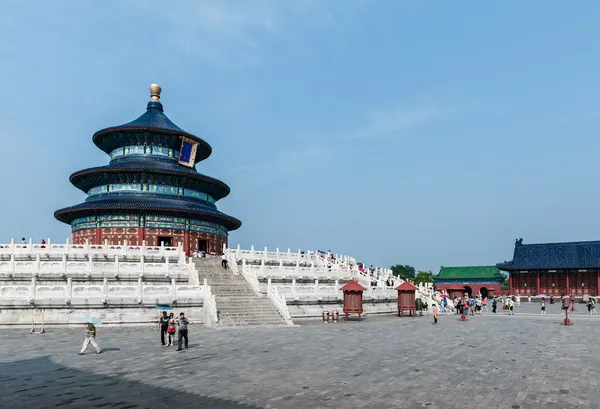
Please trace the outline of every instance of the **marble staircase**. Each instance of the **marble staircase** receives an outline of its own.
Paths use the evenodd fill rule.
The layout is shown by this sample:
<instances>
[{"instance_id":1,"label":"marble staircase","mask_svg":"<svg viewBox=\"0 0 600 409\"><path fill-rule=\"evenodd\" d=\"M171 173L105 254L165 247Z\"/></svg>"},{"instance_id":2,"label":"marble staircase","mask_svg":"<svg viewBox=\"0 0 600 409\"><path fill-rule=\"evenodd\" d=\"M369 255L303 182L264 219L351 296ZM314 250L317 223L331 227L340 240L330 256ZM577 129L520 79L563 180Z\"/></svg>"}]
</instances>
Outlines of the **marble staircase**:
<instances>
[{"instance_id":1,"label":"marble staircase","mask_svg":"<svg viewBox=\"0 0 600 409\"><path fill-rule=\"evenodd\" d=\"M209 258L194 258L193 261L201 283L206 278L216 299L216 304L219 315L219 327L259 326L286 326L285 321L268 297L257 295L242 275L236 275L229 269L221 268L221 259Z\"/></svg>"}]
</instances>

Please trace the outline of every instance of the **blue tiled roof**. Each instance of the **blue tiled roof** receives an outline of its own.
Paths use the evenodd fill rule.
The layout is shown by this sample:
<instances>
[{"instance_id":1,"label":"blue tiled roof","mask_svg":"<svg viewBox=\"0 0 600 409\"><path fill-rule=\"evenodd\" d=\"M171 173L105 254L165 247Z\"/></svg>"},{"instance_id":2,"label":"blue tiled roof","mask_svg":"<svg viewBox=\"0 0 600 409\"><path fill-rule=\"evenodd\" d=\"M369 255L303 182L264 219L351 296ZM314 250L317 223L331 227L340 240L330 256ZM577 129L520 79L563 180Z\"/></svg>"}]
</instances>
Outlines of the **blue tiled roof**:
<instances>
[{"instance_id":1,"label":"blue tiled roof","mask_svg":"<svg viewBox=\"0 0 600 409\"><path fill-rule=\"evenodd\" d=\"M195 217L202 220L213 221L224 225L230 230L234 230L242 226L240 221L196 200L162 198L148 197L144 195L134 194L118 194L120 195L99 197L95 199L90 199L85 202L78 205L58 210L55 212L55 216L60 222L69 223L76 218L108 211L143 211L143 213L162 213L166 212L170 213L183 214Z\"/></svg>"},{"instance_id":2,"label":"blue tiled roof","mask_svg":"<svg viewBox=\"0 0 600 409\"><path fill-rule=\"evenodd\" d=\"M162 104L159 102L148 102L146 112L136 119L128 123L121 125L103 129L95 133L100 133L108 129L112 130L122 128L153 128L178 133L187 134L187 132L183 130L173 123L164 113Z\"/></svg>"},{"instance_id":3,"label":"blue tiled roof","mask_svg":"<svg viewBox=\"0 0 600 409\"><path fill-rule=\"evenodd\" d=\"M147 106L146 112L136 119L132 121L122 125L105 128L98 131L93 135L93 140L96 145L108 153L116 147L127 145L127 136L119 135L120 131L134 131L136 130L172 134L177 141L179 136L184 136L198 142L198 148L196 162L205 159L213 152L211 146L200 138L183 130L176 125L164 114L161 102L149 102ZM179 142L173 141L174 148L178 147ZM131 141L132 145L138 142Z\"/></svg>"},{"instance_id":4,"label":"blue tiled roof","mask_svg":"<svg viewBox=\"0 0 600 409\"><path fill-rule=\"evenodd\" d=\"M223 182L217 179L198 173L195 169L183 166L173 161L145 158L138 158L111 162L109 165L85 169L72 174L70 180L75 186L85 192L91 188L106 183L116 183L116 174L121 174L130 171L137 173L145 172L152 173L168 172L181 178L186 178L190 181L195 181L195 185L202 185L201 190L203 189L217 200L227 196L230 192L230 188Z\"/></svg>"},{"instance_id":5,"label":"blue tiled roof","mask_svg":"<svg viewBox=\"0 0 600 409\"><path fill-rule=\"evenodd\" d=\"M522 244L522 238L516 241L513 259L514 260L497 264L498 268L505 271L516 270L557 269L569 269L596 268L600 267L600 241L575 242L555 243L533 244Z\"/></svg>"}]
</instances>

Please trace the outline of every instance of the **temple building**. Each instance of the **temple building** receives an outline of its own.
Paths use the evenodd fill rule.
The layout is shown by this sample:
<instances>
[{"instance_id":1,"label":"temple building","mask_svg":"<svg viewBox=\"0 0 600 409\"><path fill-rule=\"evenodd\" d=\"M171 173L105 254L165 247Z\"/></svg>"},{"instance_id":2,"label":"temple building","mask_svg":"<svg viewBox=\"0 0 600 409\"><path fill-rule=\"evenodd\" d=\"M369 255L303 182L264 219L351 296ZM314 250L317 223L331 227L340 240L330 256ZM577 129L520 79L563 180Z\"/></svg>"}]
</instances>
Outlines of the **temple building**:
<instances>
[{"instance_id":1,"label":"temple building","mask_svg":"<svg viewBox=\"0 0 600 409\"><path fill-rule=\"evenodd\" d=\"M515 244L513 260L497 264L498 268L509 273L511 294L526 295L526 296L547 295L562 296L566 295L577 296L589 295L596 296L600 285L600 241L554 243L536 244L523 244L523 239L518 239Z\"/></svg>"},{"instance_id":2,"label":"temple building","mask_svg":"<svg viewBox=\"0 0 600 409\"><path fill-rule=\"evenodd\" d=\"M57 210L54 215L57 220L72 225L73 243L86 243L99 244L107 241L111 244L155 245L183 246L187 254L196 251L221 253L223 247L228 241L228 232L242 226L240 221L217 210L216 202L231 193L229 187L219 180L198 173L195 168L197 163L209 157L212 151L211 146L200 138L184 131L173 123L164 113L160 99L161 87L153 83L150 87L151 99L144 114L128 124L101 129L93 135L93 143L110 157L109 165L80 170L71 175L70 180L73 185L87 194L87 199L81 204Z\"/></svg>"},{"instance_id":3,"label":"temple building","mask_svg":"<svg viewBox=\"0 0 600 409\"><path fill-rule=\"evenodd\" d=\"M501 293L505 276L500 272L496 266L477 266L455 267L446 267L442 266L439 273L432 278L434 278L435 286L438 291L459 292L488 297L492 297Z\"/></svg>"}]
</instances>

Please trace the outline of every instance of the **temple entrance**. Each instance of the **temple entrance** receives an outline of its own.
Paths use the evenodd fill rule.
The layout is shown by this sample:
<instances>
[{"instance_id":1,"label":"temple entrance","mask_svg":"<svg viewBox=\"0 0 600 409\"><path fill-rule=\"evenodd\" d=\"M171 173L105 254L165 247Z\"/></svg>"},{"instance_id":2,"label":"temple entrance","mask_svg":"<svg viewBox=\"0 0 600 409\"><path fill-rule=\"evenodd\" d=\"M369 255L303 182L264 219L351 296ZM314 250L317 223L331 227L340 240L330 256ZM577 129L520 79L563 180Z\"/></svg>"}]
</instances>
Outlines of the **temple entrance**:
<instances>
[{"instance_id":1,"label":"temple entrance","mask_svg":"<svg viewBox=\"0 0 600 409\"><path fill-rule=\"evenodd\" d=\"M467 293L468 293L469 297L472 296L473 292L471 287L469 286L464 286L464 292Z\"/></svg>"},{"instance_id":2,"label":"temple entrance","mask_svg":"<svg viewBox=\"0 0 600 409\"><path fill-rule=\"evenodd\" d=\"M159 236L158 239L158 244L159 246L164 245L165 247L169 246L168 247L172 246L173 241L173 238L168 236Z\"/></svg>"},{"instance_id":3,"label":"temple entrance","mask_svg":"<svg viewBox=\"0 0 600 409\"><path fill-rule=\"evenodd\" d=\"M480 292L481 297L484 298L488 298L488 291L486 287L481 287Z\"/></svg>"},{"instance_id":4,"label":"temple entrance","mask_svg":"<svg viewBox=\"0 0 600 409\"><path fill-rule=\"evenodd\" d=\"M199 253L201 251L206 253L207 251L208 253L208 240L199 240L198 245L198 249Z\"/></svg>"}]
</instances>

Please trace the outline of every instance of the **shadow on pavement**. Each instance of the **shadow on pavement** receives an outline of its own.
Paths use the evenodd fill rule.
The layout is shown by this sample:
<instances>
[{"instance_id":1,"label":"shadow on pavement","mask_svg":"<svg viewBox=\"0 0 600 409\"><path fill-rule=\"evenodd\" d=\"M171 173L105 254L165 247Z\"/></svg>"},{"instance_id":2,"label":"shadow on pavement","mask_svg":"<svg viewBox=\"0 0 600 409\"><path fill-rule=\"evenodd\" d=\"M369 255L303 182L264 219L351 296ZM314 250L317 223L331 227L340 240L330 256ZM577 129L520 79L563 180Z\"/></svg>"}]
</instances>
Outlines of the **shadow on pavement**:
<instances>
[{"instance_id":1,"label":"shadow on pavement","mask_svg":"<svg viewBox=\"0 0 600 409\"><path fill-rule=\"evenodd\" d=\"M114 408L129 409L174 408L182 409L195 407L200 408L231 409L259 409L255 406L191 393L184 388L175 390L145 384L135 381L127 380L119 376L106 376L82 371L57 364L47 356L32 359L0 364L0 395L2 399L1 407L16 409L53 408ZM166 372L164 378L169 378Z\"/></svg>"}]
</instances>

